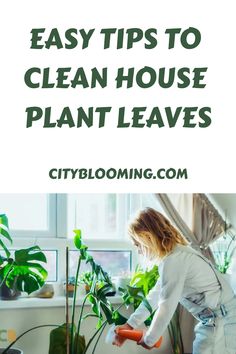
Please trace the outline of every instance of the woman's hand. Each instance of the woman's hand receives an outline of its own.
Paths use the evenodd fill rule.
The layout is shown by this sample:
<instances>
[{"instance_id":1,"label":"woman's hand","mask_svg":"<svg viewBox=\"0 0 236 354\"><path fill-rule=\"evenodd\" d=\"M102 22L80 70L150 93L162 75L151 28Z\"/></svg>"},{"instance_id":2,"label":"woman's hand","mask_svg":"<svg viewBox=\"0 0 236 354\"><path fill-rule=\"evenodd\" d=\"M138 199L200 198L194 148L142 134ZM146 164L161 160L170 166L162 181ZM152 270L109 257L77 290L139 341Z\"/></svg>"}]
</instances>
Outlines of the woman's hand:
<instances>
[{"instance_id":1,"label":"woman's hand","mask_svg":"<svg viewBox=\"0 0 236 354\"><path fill-rule=\"evenodd\" d=\"M117 346L120 347L122 346L127 339L127 338L122 337L117 334L116 334L114 339L112 343L112 344ZM126 324L119 326L116 327L115 331L115 333L117 328L127 330L134 329L131 326L126 323Z\"/></svg>"},{"instance_id":2,"label":"woman's hand","mask_svg":"<svg viewBox=\"0 0 236 354\"><path fill-rule=\"evenodd\" d=\"M140 345L144 348L148 350L150 350L154 347L151 347L147 346L145 342L144 341L144 335L138 343L137 341L137 345Z\"/></svg>"}]
</instances>

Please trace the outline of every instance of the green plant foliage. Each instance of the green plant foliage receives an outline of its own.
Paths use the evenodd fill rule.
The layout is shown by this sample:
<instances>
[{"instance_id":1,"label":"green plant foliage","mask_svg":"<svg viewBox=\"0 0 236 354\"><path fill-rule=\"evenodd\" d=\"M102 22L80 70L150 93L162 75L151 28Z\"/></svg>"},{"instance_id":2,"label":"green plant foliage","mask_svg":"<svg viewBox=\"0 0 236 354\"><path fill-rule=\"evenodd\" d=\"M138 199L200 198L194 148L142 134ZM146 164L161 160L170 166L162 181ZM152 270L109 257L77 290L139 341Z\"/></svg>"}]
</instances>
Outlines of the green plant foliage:
<instances>
[{"instance_id":1,"label":"green plant foliage","mask_svg":"<svg viewBox=\"0 0 236 354\"><path fill-rule=\"evenodd\" d=\"M72 315L71 322L73 326L70 325L70 334L69 338L70 346L70 354L82 354L85 350L87 353L88 348L91 344L99 331L102 332L106 323L113 324L113 323L122 324L127 321L114 309L107 296L113 289L112 283L108 273L104 271L102 267L94 261L93 257L89 254L87 246L83 244L80 230L74 230L75 235L74 238L74 244L79 252L78 262L75 279L75 288L72 309ZM78 324L76 329L74 323L75 318L76 300L76 289L79 283L84 283L89 285L89 291L86 295L83 301L78 318ZM84 336L81 336L81 328L82 322L88 318L93 317L97 318L97 323L94 335L89 339L87 346L85 344ZM91 270L79 275L81 265L81 261L90 265ZM56 343L51 343L51 341L55 341L54 336L50 336L50 348L49 354L58 354L51 350L57 350ZM63 333L64 339L60 344L60 348L65 348L65 338L66 334L65 325L63 325L61 329ZM83 313L86 302L89 302L91 306L91 311L85 315ZM57 334L57 329L51 332ZM98 337L95 346L96 346L100 337Z\"/></svg>"},{"instance_id":2,"label":"green plant foliage","mask_svg":"<svg viewBox=\"0 0 236 354\"><path fill-rule=\"evenodd\" d=\"M220 238L214 246L214 244L212 245L213 253L217 268L221 273L226 274L229 268L236 248L235 244L236 236L230 234L225 231L224 235L221 237L225 240L222 243Z\"/></svg>"},{"instance_id":3,"label":"green plant foliage","mask_svg":"<svg viewBox=\"0 0 236 354\"><path fill-rule=\"evenodd\" d=\"M77 249L80 249L82 244L81 235L81 230L74 230L75 235L74 238L74 244Z\"/></svg>"},{"instance_id":4,"label":"green plant foliage","mask_svg":"<svg viewBox=\"0 0 236 354\"><path fill-rule=\"evenodd\" d=\"M10 256L10 253L6 244L5 243L6 240L12 243L12 239L10 235L9 229L8 220L7 216L5 214L1 214L0 217L0 245L4 251L7 258L11 257ZM4 260L3 257L2 258L0 254L0 265L2 264Z\"/></svg>"},{"instance_id":5,"label":"green plant foliage","mask_svg":"<svg viewBox=\"0 0 236 354\"><path fill-rule=\"evenodd\" d=\"M156 283L159 278L159 274L157 265L154 265L152 269L150 270L142 270L140 266L137 267L133 276L130 282L130 286L141 288L144 295L145 295L146 297L150 290L154 287Z\"/></svg>"},{"instance_id":6,"label":"green plant foliage","mask_svg":"<svg viewBox=\"0 0 236 354\"><path fill-rule=\"evenodd\" d=\"M143 270L139 265L136 269L130 282L126 289L120 289L124 303L128 306L132 304L135 310L142 303L144 304L150 313L151 316L145 321L145 324L148 325L151 323L153 311L149 303L146 298L149 292L155 285L159 277L158 267L156 265L150 270Z\"/></svg>"},{"instance_id":7,"label":"green plant foliage","mask_svg":"<svg viewBox=\"0 0 236 354\"><path fill-rule=\"evenodd\" d=\"M46 257L38 246L28 248L15 251L14 259L9 259L8 264L4 268L0 269L0 278L3 279L7 277L6 281L6 285L11 288L16 285L17 290L25 292L29 294L41 288L43 285L47 276L47 272L43 266L37 262L42 262L46 263Z\"/></svg>"}]
</instances>

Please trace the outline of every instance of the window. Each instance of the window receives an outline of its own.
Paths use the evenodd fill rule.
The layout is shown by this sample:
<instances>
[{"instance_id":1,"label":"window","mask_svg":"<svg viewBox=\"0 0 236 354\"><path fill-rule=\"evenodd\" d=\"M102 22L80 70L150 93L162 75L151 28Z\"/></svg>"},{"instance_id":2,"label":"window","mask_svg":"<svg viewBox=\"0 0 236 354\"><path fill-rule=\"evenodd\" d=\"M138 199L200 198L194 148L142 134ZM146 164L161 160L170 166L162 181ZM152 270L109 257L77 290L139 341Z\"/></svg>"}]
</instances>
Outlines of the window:
<instances>
[{"instance_id":1,"label":"window","mask_svg":"<svg viewBox=\"0 0 236 354\"><path fill-rule=\"evenodd\" d=\"M125 240L127 235L127 224L131 216L139 210L148 206L163 211L154 195L150 194L68 194L68 214L70 215L71 221L70 229L76 228L82 230L83 238L87 240ZM69 238L73 238L73 234L69 232Z\"/></svg>"},{"instance_id":2,"label":"window","mask_svg":"<svg viewBox=\"0 0 236 354\"><path fill-rule=\"evenodd\" d=\"M56 250L43 250L44 253L47 259L47 263L42 265L45 266L43 267L47 270L48 274L47 282L56 282L58 279L58 251Z\"/></svg>"},{"instance_id":3,"label":"window","mask_svg":"<svg viewBox=\"0 0 236 354\"><path fill-rule=\"evenodd\" d=\"M10 229L14 242L12 247L17 248L29 247L36 244L40 246L45 251L48 261L46 268L49 274L48 281L60 281L65 280L65 251L66 243L70 247L70 270L72 275L75 270L77 255L73 243L74 229L81 229L84 242L89 248L97 261L113 276L129 272L131 268L131 260L133 261L132 268L135 268L136 263L141 261L133 250L132 244L127 235L127 223L136 211L147 206L150 206L162 211L156 198L151 194L116 194L112 193L94 194L0 194L0 213L4 213L8 216Z\"/></svg>"},{"instance_id":4,"label":"window","mask_svg":"<svg viewBox=\"0 0 236 354\"><path fill-rule=\"evenodd\" d=\"M9 225L12 236L21 237L56 237L56 196L52 194L0 194L0 213L8 215Z\"/></svg>"},{"instance_id":5,"label":"window","mask_svg":"<svg viewBox=\"0 0 236 354\"><path fill-rule=\"evenodd\" d=\"M68 194L68 211L70 215L74 216L74 221L72 223L75 228L83 230L84 239L119 239L123 234L124 228L124 224L126 220L126 195L122 194ZM74 237L71 233L69 237Z\"/></svg>"},{"instance_id":6,"label":"window","mask_svg":"<svg viewBox=\"0 0 236 354\"><path fill-rule=\"evenodd\" d=\"M131 255L131 251L119 250L110 251L106 250L91 250L89 252L96 262L102 266L112 277L127 274L131 271L131 262L132 260ZM78 258L78 251L70 251L69 254L70 265L69 266L69 271L71 276L75 275L77 266ZM90 270L89 266L83 263L81 268L81 272L84 272Z\"/></svg>"},{"instance_id":7,"label":"window","mask_svg":"<svg viewBox=\"0 0 236 354\"><path fill-rule=\"evenodd\" d=\"M235 272L236 268L236 246L235 235L231 233L227 233L219 238L211 245L211 249L213 253L216 263L220 270L220 271L224 272L231 273Z\"/></svg>"}]
</instances>

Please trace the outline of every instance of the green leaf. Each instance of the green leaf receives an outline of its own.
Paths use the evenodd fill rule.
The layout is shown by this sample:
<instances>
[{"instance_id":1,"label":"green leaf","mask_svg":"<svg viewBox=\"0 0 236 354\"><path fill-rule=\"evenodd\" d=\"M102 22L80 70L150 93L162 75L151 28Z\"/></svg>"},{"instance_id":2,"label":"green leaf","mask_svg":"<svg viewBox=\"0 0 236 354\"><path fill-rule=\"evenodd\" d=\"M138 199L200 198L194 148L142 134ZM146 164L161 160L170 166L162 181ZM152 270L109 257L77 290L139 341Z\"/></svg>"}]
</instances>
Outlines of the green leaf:
<instances>
[{"instance_id":1,"label":"green leaf","mask_svg":"<svg viewBox=\"0 0 236 354\"><path fill-rule=\"evenodd\" d=\"M156 265L150 270L148 270L142 271L139 266L139 269L138 267L133 277L130 282L130 285L134 287L141 288L145 296L146 296L156 283L159 277L158 267Z\"/></svg>"},{"instance_id":2,"label":"green leaf","mask_svg":"<svg viewBox=\"0 0 236 354\"><path fill-rule=\"evenodd\" d=\"M10 256L10 252L7 247L3 242L4 241L0 240L0 245L4 250L7 258L11 257Z\"/></svg>"},{"instance_id":3,"label":"green leaf","mask_svg":"<svg viewBox=\"0 0 236 354\"><path fill-rule=\"evenodd\" d=\"M82 245L81 232L81 230L74 230L75 235L74 238L74 244L77 249L80 250Z\"/></svg>"},{"instance_id":4,"label":"green leaf","mask_svg":"<svg viewBox=\"0 0 236 354\"><path fill-rule=\"evenodd\" d=\"M104 299L102 300L106 299L106 297L107 293L111 292L113 290L113 286L110 284L104 284L97 292L97 297L100 299Z\"/></svg>"},{"instance_id":5,"label":"green leaf","mask_svg":"<svg viewBox=\"0 0 236 354\"><path fill-rule=\"evenodd\" d=\"M2 247L5 253L7 258L11 257L10 256L10 253L7 247L7 246L4 241L5 240L10 241L8 242L12 243L12 239L9 232L8 218L7 217L5 214L0 214L0 247Z\"/></svg>"},{"instance_id":6,"label":"green leaf","mask_svg":"<svg viewBox=\"0 0 236 354\"><path fill-rule=\"evenodd\" d=\"M17 264L24 264L29 261L33 260L34 261L38 261L46 263L47 262L46 258L44 254L38 246L34 246L26 249L22 249L15 251L15 260Z\"/></svg>"},{"instance_id":7,"label":"green leaf","mask_svg":"<svg viewBox=\"0 0 236 354\"><path fill-rule=\"evenodd\" d=\"M100 329L103 323L102 318L99 318L97 322L96 327L98 329Z\"/></svg>"},{"instance_id":8,"label":"green leaf","mask_svg":"<svg viewBox=\"0 0 236 354\"><path fill-rule=\"evenodd\" d=\"M116 325L122 325L126 323L127 322L127 318L126 318L117 311L116 310L113 314L112 319L113 317L113 323Z\"/></svg>"},{"instance_id":9,"label":"green leaf","mask_svg":"<svg viewBox=\"0 0 236 354\"><path fill-rule=\"evenodd\" d=\"M113 313L112 308L105 303L101 302L100 305L102 309L108 323L108 324L112 324L114 322L113 319Z\"/></svg>"},{"instance_id":10,"label":"green leaf","mask_svg":"<svg viewBox=\"0 0 236 354\"><path fill-rule=\"evenodd\" d=\"M84 246L82 245L80 249L80 255L82 260L87 260L85 259L89 256L88 255L87 248L88 250L87 246L82 247Z\"/></svg>"},{"instance_id":11,"label":"green leaf","mask_svg":"<svg viewBox=\"0 0 236 354\"><path fill-rule=\"evenodd\" d=\"M88 295L88 300L91 304L93 306L91 306L93 313L97 315L99 318L101 314L100 310L100 306L99 306L100 304L96 297L94 295L90 295L89 297Z\"/></svg>"},{"instance_id":12,"label":"green leaf","mask_svg":"<svg viewBox=\"0 0 236 354\"><path fill-rule=\"evenodd\" d=\"M46 262L46 257L38 246L34 246L27 249L23 249L15 251L15 258L13 262L4 269L5 274L9 273L8 274L6 282L6 285L11 288L16 285L17 290L26 292L29 294L39 289L43 286L48 274L46 270L38 261L42 262Z\"/></svg>"},{"instance_id":13,"label":"green leaf","mask_svg":"<svg viewBox=\"0 0 236 354\"><path fill-rule=\"evenodd\" d=\"M136 287L132 287L128 285L127 287L129 295L133 297L137 297L139 293L140 294L142 292L142 288L141 287L137 287L136 289Z\"/></svg>"}]
</instances>

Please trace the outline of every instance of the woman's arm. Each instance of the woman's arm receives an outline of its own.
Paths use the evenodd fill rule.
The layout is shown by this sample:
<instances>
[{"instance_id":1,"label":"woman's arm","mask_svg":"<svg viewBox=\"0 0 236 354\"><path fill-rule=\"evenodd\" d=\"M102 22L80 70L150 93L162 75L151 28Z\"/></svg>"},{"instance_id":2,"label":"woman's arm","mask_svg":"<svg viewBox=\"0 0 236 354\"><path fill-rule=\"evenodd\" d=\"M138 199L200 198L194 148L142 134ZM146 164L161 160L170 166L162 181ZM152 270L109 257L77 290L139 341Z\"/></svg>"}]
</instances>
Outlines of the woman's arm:
<instances>
[{"instance_id":1,"label":"woman's arm","mask_svg":"<svg viewBox=\"0 0 236 354\"><path fill-rule=\"evenodd\" d=\"M125 324L121 326L117 326L121 329L133 329L138 327L150 316L150 312L149 311L143 303L141 303L139 307L136 310L130 317L126 324ZM147 300L154 311L155 311L158 305L158 294L160 293L160 289L159 280L149 293L147 297ZM118 346L122 346L126 339L120 336L116 335L113 341L113 344Z\"/></svg>"},{"instance_id":2,"label":"woman's arm","mask_svg":"<svg viewBox=\"0 0 236 354\"><path fill-rule=\"evenodd\" d=\"M187 266L183 260L180 255L173 254L165 259L162 264L161 270L160 285L161 289L159 298L158 307L151 324L149 328L144 337L144 343L151 347L156 343L163 334L169 323L173 315L182 296L187 270Z\"/></svg>"}]
</instances>

